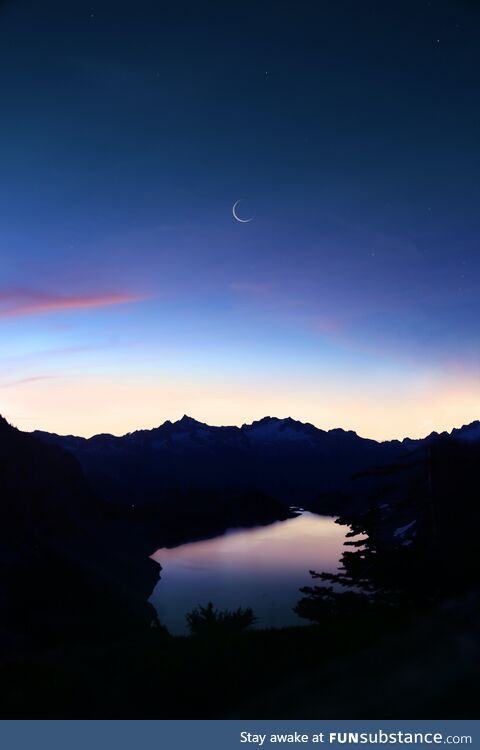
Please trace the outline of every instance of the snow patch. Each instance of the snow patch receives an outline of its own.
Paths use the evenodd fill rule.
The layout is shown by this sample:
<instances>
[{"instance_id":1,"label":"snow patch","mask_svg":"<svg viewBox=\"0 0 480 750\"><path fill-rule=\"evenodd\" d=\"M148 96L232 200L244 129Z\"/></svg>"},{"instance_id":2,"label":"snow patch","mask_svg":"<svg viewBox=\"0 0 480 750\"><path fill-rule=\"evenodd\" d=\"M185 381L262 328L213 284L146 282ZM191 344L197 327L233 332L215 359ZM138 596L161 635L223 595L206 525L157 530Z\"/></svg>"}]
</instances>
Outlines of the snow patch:
<instances>
[{"instance_id":1,"label":"snow patch","mask_svg":"<svg viewBox=\"0 0 480 750\"><path fill-rule=\"evenodd\" d=\"M292 427L284 425L282 421L277 422L273 420L267 423L252 425L246 434L255 439L267 440L305 441L309 441L309 436L302 430L293 429Z\"/></svg>"},{"instance_id":2,"label":"snow patch","mask_svg":"<svg viewBox=\"0 0 480 750\"><path fill-rule=\"evenodd\" d=\"M397 528L394 532L394 537L403 537L408 530L415 524L416 524L416 520L414 518L414 520L407 524L407 525Z\"/></svg>"}]
</instances>

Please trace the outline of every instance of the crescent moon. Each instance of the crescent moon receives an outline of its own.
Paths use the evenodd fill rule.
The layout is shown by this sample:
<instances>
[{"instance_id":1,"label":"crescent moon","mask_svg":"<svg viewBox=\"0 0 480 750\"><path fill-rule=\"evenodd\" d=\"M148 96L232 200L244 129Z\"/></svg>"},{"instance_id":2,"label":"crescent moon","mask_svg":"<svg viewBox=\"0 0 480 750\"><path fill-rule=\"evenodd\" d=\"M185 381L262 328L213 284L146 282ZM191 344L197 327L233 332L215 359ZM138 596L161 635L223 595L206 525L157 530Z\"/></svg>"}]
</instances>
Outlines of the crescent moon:
<instances>
[{"instance_id":1,"label":"crescent moon","mask_svg":"<svg viewBox=\"0 0 480 750\"><path fill-rule=\"evenodd\" d=\"M239 222L242 223L247 223L251 222L254 217L253 216L249 218L245 219L240 218L237 214L236 209L238 205L243 199L238 199L234 204L232 210L233 217Z\"/></svg>"}]
</instances>

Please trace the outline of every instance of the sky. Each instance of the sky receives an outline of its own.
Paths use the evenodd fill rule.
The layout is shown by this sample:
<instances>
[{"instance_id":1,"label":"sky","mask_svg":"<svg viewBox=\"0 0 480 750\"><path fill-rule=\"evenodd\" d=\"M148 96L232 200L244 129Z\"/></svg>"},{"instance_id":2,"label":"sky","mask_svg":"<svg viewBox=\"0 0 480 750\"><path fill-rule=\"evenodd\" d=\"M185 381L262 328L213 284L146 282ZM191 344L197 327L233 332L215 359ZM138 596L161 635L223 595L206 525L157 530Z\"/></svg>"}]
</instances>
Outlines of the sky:
<instances>
[{"instance_id":1,"label":"sky","mask_svg":"<svg viewBox=\"0 0 480 750\"><path fill-rule=\"evenodd\" d=\"M480 6L466 0L361 0L247 0L243 2L145 2L0 0L0 413L23 430L43 429L64 434L125 433L189 415L211 424L241 424L268 415L309 421L324 429L342 427L376 439L416 437L468 423L480 417ZM238 199L238 215L249 223L236 221L231 209Z\"/></svg>"}]
</instances>

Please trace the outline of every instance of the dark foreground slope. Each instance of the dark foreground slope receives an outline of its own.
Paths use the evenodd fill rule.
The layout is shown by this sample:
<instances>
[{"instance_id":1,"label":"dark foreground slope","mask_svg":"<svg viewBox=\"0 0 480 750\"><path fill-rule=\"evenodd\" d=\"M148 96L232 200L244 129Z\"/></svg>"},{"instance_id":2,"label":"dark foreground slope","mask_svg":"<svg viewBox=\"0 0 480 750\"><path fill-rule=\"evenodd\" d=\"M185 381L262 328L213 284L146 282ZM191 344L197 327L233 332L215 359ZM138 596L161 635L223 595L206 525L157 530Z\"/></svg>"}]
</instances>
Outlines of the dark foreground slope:
<instances>
[{"instance_id":1,"label":"dark foreground slope","mask_svg":"<svg viewBox=\"0 0 480 750\"><path fill-rule=\"evenodd\" d=\"M158 577L158 567L147 557L154 547L134 529L129 529L122 520L109 517L108 510L92 494L75 459L60 448L46 444L13 428L0 417L0 647L34 646L38 643L67 641L72 637L96 635L117 630L148 627L154 615L147 599Z\"/></svg>"}]
</instances>

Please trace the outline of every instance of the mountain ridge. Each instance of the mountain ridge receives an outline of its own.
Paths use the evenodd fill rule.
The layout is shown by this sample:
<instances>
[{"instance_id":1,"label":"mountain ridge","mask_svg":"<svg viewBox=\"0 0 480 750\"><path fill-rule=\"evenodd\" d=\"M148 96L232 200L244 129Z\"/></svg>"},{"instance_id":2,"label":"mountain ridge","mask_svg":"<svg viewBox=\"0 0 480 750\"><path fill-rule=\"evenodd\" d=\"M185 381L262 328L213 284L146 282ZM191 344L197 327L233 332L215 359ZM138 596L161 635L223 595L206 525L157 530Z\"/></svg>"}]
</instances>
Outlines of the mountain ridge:
<instances>
[{"instance_id":1,"label":"mountain ridge","mask_svg":"<svg viewBox=\"0 0 480 750\"><path fill-rule=\"evenodd\" d=\"M325 504L325 498L358 495L360 486L367 484L367 480L358 481L359 475L366 477L371 469L409 461L415 452L446 436L459 440L476 440L480 425L478 421L446 433L432 433L424 439L406 439L379 442L339 428L327 431L291 418L266 417L241 426L211 426L186 415L176 422L167 421L152 430L139 430L120 436L101 434L88 438L58 435L39 431L33 433L37 438L64 448L76 457L92 487L102 498L110 502L134 505L168 502L178 492L262 493L285 504L328 510L335 513L344 506Z\"/></svg>"},{"instance_id":2,"label":"mountain ridge","mask_svg":"<svg viewBox=\"0 0 480 750\"><path fill-rule=\"evenodd\" d=\"M480 437L480 420L474 420L461 426L439 432L434 430L423 437L415 438L408 436L383 440L363 436L358 434L355 430L338 427L326 430L309 422L305 422L288 417L273 417L268 415L250 423L246 422L241 425L211 425L184 414L180 419L174 421L166 420L157 426L150 428L141 428L119 435L107 432L97 433L88 437L75 435L73 433L63 434L37 429L30 432L34 435L51 435L59 438L72 439L86 442L102 438L122 439L137 435L156 433L163 430L173 430L180 427L184 431L205 428L212 431L248 432L261 426L275 424L284 429L287 425L298 431L302 430L324 435L340 434L354 436L360 439L381 445L388 444L418 443L439 436L446 435L454 437L467 430L478 429Z\"/></svg>"}]
</instances>

